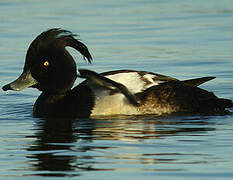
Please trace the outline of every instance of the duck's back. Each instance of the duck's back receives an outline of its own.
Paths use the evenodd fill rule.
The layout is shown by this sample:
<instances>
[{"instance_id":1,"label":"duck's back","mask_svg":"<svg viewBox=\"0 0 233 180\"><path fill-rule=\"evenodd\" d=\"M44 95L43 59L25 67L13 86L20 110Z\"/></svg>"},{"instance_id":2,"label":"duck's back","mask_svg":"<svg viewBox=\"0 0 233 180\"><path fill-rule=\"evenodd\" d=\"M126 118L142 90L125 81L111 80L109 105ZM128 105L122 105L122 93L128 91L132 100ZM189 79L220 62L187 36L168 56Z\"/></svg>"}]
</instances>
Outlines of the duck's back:
<instances>
[{"instance_id":1,"label":"duck's back","mask_svg":"<svg viewBox=\"0 0 233 180\"><path fill-rule=\"evenodd\" d=\"M133 94L141 101L137 107L129 101L125 95L119 92L115 92L105 88L97 85L89 81L84 82L92 91L95 97L95 104L91 113L92 116L101 115L126 114L127 115L150 114L155 114L160 115L165 113L180 112L203 113L224 113L226 112L225 108L232 107L233 103L229 100L217 98L213 93L207 91L202 89L195 86L190 85L190 81L180 81L176 79L166 76L149 72L139 71L122 70L120 71L112 71L100 74L103 76L123 85Z\"/></svg>"},{"instance_id":2,"label":"duck's back","mask_svg":"<svg viewBox=\"0 0 233 180\"><path fill-rule=\"evenodd\" d=\"M119 92L115 92L111 90L97 85L89 81L84 82L92 91L95 97L95 106L94 106L91 114L92 116L101 115L107 115L120 114L133 115L145 113L146 112L142 112L142 108L140 108L130 103L125 95ZM149 88L168 81L177 81L176 79L166 76L149 72L140 71L126 70L121 70L117 71L111 71L100 74L105 77L123 85L133 94L141 93L146 91Z\"/></svg>"}]
</instances>

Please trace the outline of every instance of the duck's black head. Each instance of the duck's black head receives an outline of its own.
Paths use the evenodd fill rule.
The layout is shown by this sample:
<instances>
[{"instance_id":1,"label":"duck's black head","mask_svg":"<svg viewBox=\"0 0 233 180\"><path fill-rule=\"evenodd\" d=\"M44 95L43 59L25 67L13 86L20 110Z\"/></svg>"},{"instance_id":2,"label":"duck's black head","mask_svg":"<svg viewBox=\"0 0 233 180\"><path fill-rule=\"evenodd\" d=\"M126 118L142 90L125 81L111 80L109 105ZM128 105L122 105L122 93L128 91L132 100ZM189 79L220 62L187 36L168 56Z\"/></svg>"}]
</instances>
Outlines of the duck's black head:
<instances>
[{"instance_id":1,"label":"duck's black head","mask_svg":"<svg viewBox=\"0 0 233 180\"><path fill-rule=\"evenodd\" d=\"M37 88L42 91L50 93L62 93L68 90L72 87L75 80L77 76L76 68L76 64L74 60L70 54L66 49L67 46L74 48L78 51L83 55L84 59L91 63L92 59L91 55L87 47L83 43L76 39L74 34L69 31L55 28L56 29L51 29L42 33L33 40L28 49L27 53L23 72L18 79L9 84L4 86L2 90L21 90L27 87L33 87Z\"/></svg>"}]
</instances>

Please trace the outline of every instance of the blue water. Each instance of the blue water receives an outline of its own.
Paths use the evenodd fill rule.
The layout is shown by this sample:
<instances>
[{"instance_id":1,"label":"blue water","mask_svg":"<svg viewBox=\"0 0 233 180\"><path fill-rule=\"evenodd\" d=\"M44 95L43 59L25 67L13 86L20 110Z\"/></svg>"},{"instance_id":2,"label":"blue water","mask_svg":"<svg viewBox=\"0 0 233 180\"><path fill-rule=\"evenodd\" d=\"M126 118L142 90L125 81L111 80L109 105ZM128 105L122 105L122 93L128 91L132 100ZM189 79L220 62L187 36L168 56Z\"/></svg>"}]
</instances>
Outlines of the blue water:
<instances>
[{"instance_id":1,"label":"blue water","mask_svg":"<svg viewBox=\"0 0 233 180\"><path fill-rule=\"evenodd\" d=\"M34 89L27 89L20 92L6 92L0 91L0 179L74 179L97 180L118 179L139 180L143 179L180 180L215 179L220 180L233 179L233 115L219 116L162 116L110 117L104 118L75 120L41 119L32 117L32 107L40 92ZM233 43L233 0L198 0L194 1L190 0L183 1L179 0L168 1L164 0L124 0L112 1L102 0L96 1L76 0L58 1L8 0L0 0L0 85L2 86L16 78L22 71L26 51L31 41L41 32L54 27L64 28L80 35L79 38L89 47L95 62L91 65L86 64L80 55L73 50L69 49L75 58L79 67L92 69L99 72L117 69L132 69L152 71L182 79L206 76L216 76L217 78L203 85L202 88L212 91L218 96L225 98L233 99L232 87L233 75L233 55L232 51Z\"/></svg>"}]
</instances>

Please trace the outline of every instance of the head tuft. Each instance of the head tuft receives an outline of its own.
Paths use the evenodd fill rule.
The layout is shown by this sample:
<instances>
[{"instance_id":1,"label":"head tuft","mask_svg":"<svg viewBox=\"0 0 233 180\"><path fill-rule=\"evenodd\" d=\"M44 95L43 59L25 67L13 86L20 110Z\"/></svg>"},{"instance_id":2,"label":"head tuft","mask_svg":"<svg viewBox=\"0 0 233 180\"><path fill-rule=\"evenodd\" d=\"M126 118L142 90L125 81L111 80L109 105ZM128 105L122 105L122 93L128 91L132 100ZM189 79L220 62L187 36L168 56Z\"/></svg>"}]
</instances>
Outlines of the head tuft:
<instances>
[{"instance_id":1,"label":"head tuft","mask_svg":"<svg viewBox=\"0 0 233 180\"><path fill-rule=\"evenodd\" d=\"M55 47L64 48L68 46L73 48L80 52L83 56L85 61L86 59L90 64L92 61L92 57L86 45L84 44L79 40L74 37L78 36L67 30L62 29L58 28L53 28L41 33L41 34L36 37L30 45L27 52L27 55L24 69L27 69L28 66L30 66L32 59L42 51L45 49L49 49L49 47Z\"/></svg>"}]
</instances>

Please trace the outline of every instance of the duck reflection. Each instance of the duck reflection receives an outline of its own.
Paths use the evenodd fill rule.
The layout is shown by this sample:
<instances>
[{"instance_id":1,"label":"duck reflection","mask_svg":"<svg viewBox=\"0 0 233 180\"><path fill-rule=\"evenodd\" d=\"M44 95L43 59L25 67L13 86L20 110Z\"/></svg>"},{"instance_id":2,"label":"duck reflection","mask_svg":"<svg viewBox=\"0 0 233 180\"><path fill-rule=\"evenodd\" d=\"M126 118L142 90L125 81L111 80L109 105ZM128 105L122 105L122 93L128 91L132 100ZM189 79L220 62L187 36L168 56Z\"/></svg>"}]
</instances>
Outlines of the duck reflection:
<instances>
[{"instance_id":1,"label":"duck reflection","mask_svg":"<svg viewBox=\"0 0 233 180\"><path fill-rule=\"evenodd\" d=\"M148 139L159 139L168 136L177 135L175 134L182 133L203 132L213 130L215 129L209 127L208 117L192 116L189 117L185 116L157 116L157 117L149 115L147 116L143 116L117 116L110 118L112 119L107 119L103 116L103 121L97 120L98 124L98 127L93 129L92 134L100 139L117 140L123 140L130 141L128 140L138 141L138 140L142 141Z\"/></svg>"},{"instance_id":2,"label":"duck reflection","mask_svg":"<svg viewBox=\"0 0 233 180\"><path fill-rule=\"evenodd\" d=\"M98 162L98 157L108 158L110 154L105 154L107 149L116 148L114 144L109 143L105 144L99 140L124 141L143 141L149 139L159 139L164 138L167 136L173 136L179 133L203 133L214 129L209 127L208 120L198 117L187 118L177 117L168 117L136 116L118 116L109 118L85 119L78 120L72 119L39 119L36 123L35 132L34 136L27 138L33 138L36 140L26 149L30 152L28 156L30 164L32 165L34 171L38 172L40 176L79 176L81 171L95 171L99 170L108 171L112 169L101 169L97 167L100 162ZM112 158L120 156L124 158L124 154L113 156L110 157ZM152 162L157 162L156 158ZM101 151L100 155L95 155L97 154ZM139 155L144 157L144 154Z\"/></svg>"},{"instance_id":3,"label":"duck reflection","mask_svg":"<svg viewBox=\"0 0 233 180\"><path fill-rule=\"evenodd\" d=\"M49 173L38 174L36 175L51 176L66 176L70 174L64 173L51 173L53 172L64 171L68 172L73 171L81 166L80 168L86 168L82 166L82 163L78 164L79 158L75 153L76 149L75 144L78 140L82 139L83 143L85 141L87 142L91 140L91 134L94 127L93 122L86 120L80 124L84 127L88 124L88 128L79 128L77 130L76 126L80 123L72 119L41 119L36 122L35 135L27 138L35 138L35 141L27 150L31 152L28 158L30 158L30 162L33 166L33 169L37 171L44 171ZM80 151L86 151L90 149L84 146L77 149ZM91 158L91 156L85 156L86 159Z\"/></svg>"}]
</instances>

